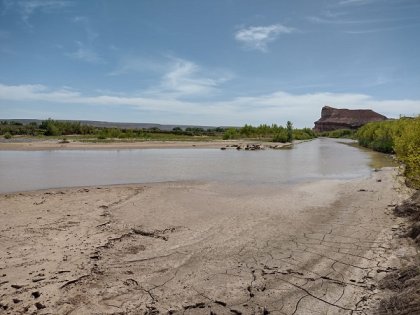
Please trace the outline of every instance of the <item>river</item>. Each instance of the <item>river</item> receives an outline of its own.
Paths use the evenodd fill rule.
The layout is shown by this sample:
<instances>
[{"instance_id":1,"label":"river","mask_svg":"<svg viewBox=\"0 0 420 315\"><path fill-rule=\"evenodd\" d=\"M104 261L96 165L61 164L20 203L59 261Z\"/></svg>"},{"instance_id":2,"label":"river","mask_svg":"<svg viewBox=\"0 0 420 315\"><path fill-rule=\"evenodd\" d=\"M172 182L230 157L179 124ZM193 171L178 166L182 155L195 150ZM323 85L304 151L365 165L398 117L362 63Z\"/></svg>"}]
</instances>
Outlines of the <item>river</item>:
<instances>
[{"instance_id":1,"label":"river","mask_svg":"<svg viewBox=\"0 0 420 315\"><path fill-rule=\"evenodd\" d=\"M64 187L119 184L193 180L206 181L240 182L246 184L261 183L284 184L321 179L346 179L367 176L372 170L374 161L383 159L380 155L345 144L337 140L320 138L312 141L299 144L290 149L254 151L247 151L208 149L144 149L122 150L62 150L40 151L0 151L0 193Z\"/></svg>"}]
</instances>

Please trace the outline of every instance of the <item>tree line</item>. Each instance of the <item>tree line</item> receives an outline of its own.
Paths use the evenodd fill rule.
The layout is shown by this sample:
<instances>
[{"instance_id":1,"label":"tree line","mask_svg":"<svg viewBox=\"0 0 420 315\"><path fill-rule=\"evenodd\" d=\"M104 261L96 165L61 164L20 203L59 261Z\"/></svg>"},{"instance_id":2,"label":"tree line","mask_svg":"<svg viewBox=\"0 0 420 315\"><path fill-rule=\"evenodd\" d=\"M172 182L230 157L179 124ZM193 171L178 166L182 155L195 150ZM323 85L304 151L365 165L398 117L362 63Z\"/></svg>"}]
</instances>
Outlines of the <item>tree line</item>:
<instances>
[{"instance_id":1,"label":"tree line","mask_svg":"<svg viewBox=\"0 0 420 315\"><path fill-rule=\"evenodd\" d=\"M211 136L222 135L225 129L220 127L207 129L196 127L188 127L184 129L176 127L171 130L161 130L155 127L149 128L121 128L99 127L83 124L77 121L60 121L51 119L47 119L40 123L32 122L28 124L23 124L19 122L11 121L0 121L0 135L4 135L7 139L15 135L44 136L56 136L79 135L91 135L99 139L118 138L126 138L147 137L148 134L155 133L170 134L186 136Z\"/></svg>"},{"instance_id":2,"label":"tree line","mask_svg":"<svg viewBox=\"0 0 420 315\"><path fill-rule=\"evenodd\" d=\"M236 139L247 138L258 139L271 140L274 142L290 142L294 140L306 140L311 139L316 137L315 133L312 129L308 128L298 129L293 128L292 122L288 121L285 127L275 124L270 125L262 124L256 127L246 124L241 128L230 128L226 130L222 138L226 140L231 139Z\"/></svg>"},{"instance_id":3,"label":"tree line","mask_svg":"<svg viewBox=\"0 0 420 315\"><path fill-rule=\"evenodd\" d=\"M144 138L149 138L149 136L158 134L180 136L204 136L219 137L226 140L231 139L247 138L252 139L262 139L277 142L290 142L294 140L304 140L316 137L315 133L310 128L297 129L293 128L292 122L288 121L285 127L275 124L270 125L262 124L256 127L246 124L242 127L230 128L225 128L219 127L206 129L199 127L186 127L188 128L175 127L171 130L161 130L155 127L149 128L139 128L135 129L129 128L120 128L98 127L82 124L76 121L60 121L51 119L47 119L38 124L35 121L28 124L23 124L19 122L7 121L0 122L0 134L8 138L15 135L48 136L89 135L98 139L107 139Z\"/></svg>"}]
</instances>

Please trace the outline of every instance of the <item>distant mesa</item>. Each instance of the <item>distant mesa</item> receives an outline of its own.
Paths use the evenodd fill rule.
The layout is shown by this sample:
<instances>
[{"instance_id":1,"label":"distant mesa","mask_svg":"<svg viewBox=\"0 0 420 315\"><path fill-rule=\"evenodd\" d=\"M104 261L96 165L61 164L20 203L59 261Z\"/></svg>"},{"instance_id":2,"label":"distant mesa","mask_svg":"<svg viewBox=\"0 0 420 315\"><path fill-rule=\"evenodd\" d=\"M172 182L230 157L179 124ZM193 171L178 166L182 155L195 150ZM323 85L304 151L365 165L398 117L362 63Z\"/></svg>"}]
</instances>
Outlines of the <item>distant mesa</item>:
<instances>
[{"instance_id":1,"label":"distant mesa","mask_svg":"<svg viewBox=\"0 0 420 315\"><path fill-rule=\"evenodd\" d=\"M367 123L371 122L387 120L386 116L379 114L369 109L358 109L354 110L346 109L339 109L328 106L323 106L321 113L321 117L315 124L314 130L319 132L330 131L340 129L356 129L362 126Z\"/></svg>"}]
</instances>

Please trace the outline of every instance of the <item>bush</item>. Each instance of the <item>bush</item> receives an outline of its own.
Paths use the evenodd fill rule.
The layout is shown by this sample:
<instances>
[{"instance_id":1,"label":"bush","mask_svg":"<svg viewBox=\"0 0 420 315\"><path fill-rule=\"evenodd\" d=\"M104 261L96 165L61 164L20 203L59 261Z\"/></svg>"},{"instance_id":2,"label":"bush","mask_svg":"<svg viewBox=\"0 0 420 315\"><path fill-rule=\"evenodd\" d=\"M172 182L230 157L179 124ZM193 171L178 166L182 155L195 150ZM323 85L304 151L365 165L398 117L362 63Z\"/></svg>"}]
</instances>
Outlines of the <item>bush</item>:
<instances>
[{"instance_id":1,"label":"bush","mask_svg":"<svg viewBox=\"0 0 420 315\"><path fill-rule=\"evenodd\" d=\"M279 129L278 133L274 136L273 141L274 142L279 142L284 143L289 142L288 139L289 139L288 132L286 129L282 128L283 129Z\"/></svg>"},{"instance_id":2,"label":"bush","mask_svg":"<svg viewBox=\"0 0 420 315\"><path fill-rule=\"evenodd\" d=\"M286 130L287 128L287 142L292 142L293 140L293 125L291 121L287 121Z\"/></svg>"},{"instance_id":3,"label":"bush","mask_svg":"<svg viewBox=\"0 0 420 315\"><path fill-rule=\"evenodd\" d=\"M301 129L294 129L293 132L293 138L297 140L307 140L315 138L316 136L312 129L308 128L305 128Z\"/></svg>"},{"instance_id":4,"label":"bush","mask_svg":"<svg viewBox=\"0 0 420 315\"><path fill-rule=\"evenodd\" d=\"M223 136L223 140L235 139L238 138L239 134L237 129L233 128L228 128L230 129L226 130Z\"/></svg>"},{"instance_id":5,"label":"bush","mask_svg":"<svg viewBox=\"0 0 420 315\"><path fill-rule=\"evenodd\" d=\"M413 118L401 118L397 120L392 120L380 122L369 123L360 128L356 134L359 144L377 151L388 153L396 153L397 158L406 165L405 174L409 182L416 188L420 188L420 116Z\"/></svg>"},{"instance_id":6,"label":"bush","mask_svg":"<svg viewBox=\"0 0 420 315\"><path fill-rule=\"evenodd\" d=\"M360 145L373 149L373 150L385 153L394 153L394 140L399 134L399 128L401 123L397 120L393 121L374 122L366 124L357 131L356 136Z\"/></svg>"},{"instance_id":7,"label":"bush","mask_svg":"<svg viewBox=\"0 0 420 315\"><path fill-rule=\"evenodd\" d=\"M99 134L98 132L97 139L102 140L108 139L107 138L107 134L106 130L102 130Z\"/></svg>"},{"instance_id":8,"label":"bush","mask_svg":"<svg viewBox=\"0 0 420 315\"><path fill-rule=\"evenodd\" d=\"M415 119L408 121L401 126L402 127L400 136L395 139L394 151L396 152L398 158L406 165L405 174L411 183L415 187L420 188L420 116Z\"/></svg>"},{"instance_id":9,"label":"bush","mask_svg":"<svg viewBox=\"0 0 420 315\"><path fill-rule=\"evenodd\" d=\"M12 135L8 132L4 134L4 138L7 139L11 139L12 137Z\"/></svg>"},{"instance_id":10,"label":"bush","mask_svg":"<svg viewBox=\"0 0 420 315\"><path fill-rule=\"evenodd\" d=\"M320 133L320 136L332 138L348 138L352 139L355 137L356 131L357 130L345 129L336 129L338 130L329 131Z\"/></svg>"},{"instance_id":11,"label":"bush","mask_svg":"<svg viewBox=\"0 0 420 315\"><path fill-rule=\"evenodd\" d=\"M50 136L56 136L61 135L61 133L58 128L54 125L53 124L49 124L47 127L46 132L45 130L45 135Z\"/></svg>"}]
</instances>

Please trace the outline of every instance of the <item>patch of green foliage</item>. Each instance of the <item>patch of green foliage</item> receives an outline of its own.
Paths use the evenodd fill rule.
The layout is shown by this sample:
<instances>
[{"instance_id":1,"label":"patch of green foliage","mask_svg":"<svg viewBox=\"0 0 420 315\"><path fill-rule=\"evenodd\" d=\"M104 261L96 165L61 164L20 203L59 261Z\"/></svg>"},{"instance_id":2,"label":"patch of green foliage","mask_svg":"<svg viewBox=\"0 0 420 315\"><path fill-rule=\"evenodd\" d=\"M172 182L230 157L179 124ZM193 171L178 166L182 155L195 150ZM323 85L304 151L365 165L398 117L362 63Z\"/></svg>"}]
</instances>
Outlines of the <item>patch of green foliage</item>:
<instances>
[{"instance_id":1,"label":"patch of green foliage","mask_svg":"<svg viewBox=\"0 0 420 315\"><path fill-rule=\"evenodd\" d=\"M298 129L294 129L292 124L289 120L285 127L275 124L270 125L262 124L256 127L247 124L241 128L230 128L226 129L221 127L206 129L199 127L186 127L188 128L175 127L171 130L161 130L155 127L146 129L97 127L89 125L85 125L75 121L61 121L49 119L42 121L39 125L35 122L28 124L24 124L17 122L8 121L0 122L0 135L4 135L8 133L11 135L25 135L54 137L60 139L64 136L69 137L74 140L94 142L98 141L102 142L111 141L146 141L150 140L163 141L203 141L223 139L257 139L266 141L283 142L290 142L294 139L299 140L308 140L316 137L315 133L309 128Z\"/></svg>"},{"instance_id":2,"label":"patch of green foliage","mask_svg":"<svg viewBox=\"0 0 420 315\"><path fill-rule=\"evenodd\" d=\"M338 130L328 131L322 132L318 134L318 135L322 137L337 138L346 138L353 139L355 138L356 130L346 129L336 129Z\"/></svg>"},{"instance_id":3,"label":"patch of green foliage","mask_svg":"<svg viewBox=\"0 0 420 315\"><path fill-rule=\"evenodd\" d=\"M21 124L23 123L12 121L1 121L0 124L0 135L10 134L11 135L28 135L35 136L43 133L40 131L37 124L33 122L26 125Z\"/></svg>"},{"instance_id":4,"label":"patch of green foliage","mask_svg":"<svg viewBox=\"0 0 420 315\"><path fill-rule=\"evenodd\" d=\"M78 134L83 135L90 134L94 134L96 130L93 126L83 125L79 122L69 121L60 121L49 119L44 121L40 124L39 128L44 131L44 135L49 136L71 135Z\"/></svg>"},{"instance_id":5,"label":"patch of green foliage","mask_svg":"<svg viewBox=\"0 0 420 315\"><path fill-rule=\"evenodd\" d=\"M388 121L368 123L359 129L356 134L356 137L360 145L380 152L387 153L395 153L394 148L394 139L400 136L400 130L401 120L388 120Z\"/></svg>"},{"instance_id":6,"label":"patch of green foliage","mask_svg":"<svg viewBox=\"0 0 420 315\"><path fill-rule=\"evenodd\" d=\"M8 132L4 134L4 138L7 139L11 139L12 137L12 135Z\"/></svg>"},{"instance_id":7,"label":"patch of green foliage","mask_svg":"<svg viewBox=\"0 0 420 315\"><path fill-rule=\"evenodd\" d=\"M286 142L290 142L294 140L308 140L316 137L315 133L311 129L307 128L299 129L294 129L292 124L289 120L285 127L275 124L270 125L262 124L256 127L247 124L240 128L230 128L226 130L223 136L223 140L234 139L256 139L268 141L279 142L285 143Z\"/></svg>"},{"instance_id":8,"label":"patch of green foliage","mask_svg":"<svg viewBox=\"0 0 420 315\"><path fill-rule=\"evenodd\" d=\"M187 127L185 130L180 127L175 127L172 131L162 130L155 127L144 129L97 127L89 125L85 125L75 121L60 121L50 119L42 121L39 125L35 122L28 124L23 124L18 122L8 121L0 122L0 135L4 135L8 133L12 135L20 135L43 136L53 137L70 136L74 139L78 139L84 141L103 141L108 139L129 140L197 140L206 140L221 139L225 129L220 127L207 129L196 127Z\"/></svg>"},{"instance_id":9,"label":"patch of green foliage","mask_svg":"<svg viewBox=\"0 0 420 315\"><path fill-rule=\"evenodd\" d=\"M277 132L274 136L272 140L274 142L279 142L284 143L288 142L289 136L288 130L281 126L280 126L277 131Z\"/></svg>"},{"instance_id":10,"label":"patch of green foliage","mask_svg":"<svg viewBox=\"0 0 420 315\"><path fill-rule=\"evenodd\" d=\"M286 127L287 133L287 142L292 142L293 140L293 125L291 121L287 121Z\"/></svg>"},{"instance_id":11,"label":"patch of green foliage","mask_svg":"<svg viewBox=\"0 0 420 315\"><path fill-rule=\"evenodd\" d=\"M405 174L409 182L416 188L420 189L420 116L413 118L408 118L404 117L397 120L391 120L366 124L357 131L356 136L360 145L370 148L376 151L388 153L395 153L398 159L405 164Z\"/></svg>"},{"instance_id":12,"label":"patch of green foliage","mask_svg":"<svg viewBox=\"0 0 420 315\"><path fill-rule=\"evenodd\" d=\"M302 129L294 129L293 132L293 139L298 140L307 140L312 139L317 137L317 136L313 130L309 128L304 128Z\"/></svg>"},{"instance_id":13,"label":"patch of green foliage","mask_svg":"<svg viewBox=\"0 0 420 315\"><path fill-rule=\"evenodd\" d=\"M238 129L236 128L230 128L226 130L223 135L223 140L236 139L240 137L240 133Z\"/></svg>"}]
</instances>

